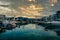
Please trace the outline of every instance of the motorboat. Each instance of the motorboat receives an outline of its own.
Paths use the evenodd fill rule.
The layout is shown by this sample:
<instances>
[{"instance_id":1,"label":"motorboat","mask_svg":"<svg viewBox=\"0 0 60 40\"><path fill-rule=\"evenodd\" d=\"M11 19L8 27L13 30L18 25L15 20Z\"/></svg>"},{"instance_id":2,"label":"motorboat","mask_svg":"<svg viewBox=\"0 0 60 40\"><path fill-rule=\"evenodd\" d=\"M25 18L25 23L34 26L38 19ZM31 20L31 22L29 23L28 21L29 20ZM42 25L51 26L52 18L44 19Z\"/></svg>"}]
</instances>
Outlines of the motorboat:
<instances>
[{"instance_id":1,"label":"motorboat","mask_svg":"<svg viewBox=\"0 0 60 40\"><path fill-rule=\"evenodd\" d=\"M51 30L55 31L59 36L60 34L60 19L58 20L46 22L44 23L48 26L45 27L45 30L48 30L46 29Z\"/></svg>"}]
</instances>

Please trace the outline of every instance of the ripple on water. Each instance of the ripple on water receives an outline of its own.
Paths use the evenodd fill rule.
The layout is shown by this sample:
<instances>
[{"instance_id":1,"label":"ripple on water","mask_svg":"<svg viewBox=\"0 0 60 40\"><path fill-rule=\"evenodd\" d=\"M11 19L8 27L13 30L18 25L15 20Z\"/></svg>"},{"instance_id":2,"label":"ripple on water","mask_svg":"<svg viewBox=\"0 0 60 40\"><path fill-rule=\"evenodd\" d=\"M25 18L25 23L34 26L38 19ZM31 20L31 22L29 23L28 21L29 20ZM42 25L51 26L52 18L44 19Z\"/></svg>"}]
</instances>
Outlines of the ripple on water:
<instances>
[{"instance_id":1,"label":"ripple on water","mask_svg":"<svg viewBox=\"0 0 60 40\"><path fill-rule=\"evenodd\" d=\"M34 40L39 39L43 40L46 39L52 39L50 40L55 39L53 40L58 39L56 40L60 39L60 38L57 38L57 36L55 32L49 30L47 31L44 30L44 27L39 26L34 24L28 24L30 25L21 26L20 28L16 27L15 29L6 31L5 33L0 34L0 38L3 40L14 39L14 40L19 39L23 39L24 38L28 40L31 39L36 39Z\"/></svg>"}]
</instances>

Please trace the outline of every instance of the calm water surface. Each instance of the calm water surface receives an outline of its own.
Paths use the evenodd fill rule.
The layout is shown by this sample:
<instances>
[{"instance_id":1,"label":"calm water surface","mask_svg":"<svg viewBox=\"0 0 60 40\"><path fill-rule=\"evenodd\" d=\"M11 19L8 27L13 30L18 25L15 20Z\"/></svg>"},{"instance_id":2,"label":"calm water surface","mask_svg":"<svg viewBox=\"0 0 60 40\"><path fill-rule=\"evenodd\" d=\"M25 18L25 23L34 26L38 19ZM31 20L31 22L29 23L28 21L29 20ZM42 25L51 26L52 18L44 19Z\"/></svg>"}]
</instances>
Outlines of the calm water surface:
<instances>
[{"instance_id":1,"label":"calm water surface","mask_svg":"<svg viewBox=\"0 0 60 40\"><path fill-rule=\"evenodd\" d=\"M0 34L0 39L3 40L60 40L60 37L55 34L57 33L51 30L46 31L45 32L44 27L34 24L29 24L27 25L23 25L19 27L17 27L11 30L7 30L7 31Z\"/></svg>"}]
</instances>

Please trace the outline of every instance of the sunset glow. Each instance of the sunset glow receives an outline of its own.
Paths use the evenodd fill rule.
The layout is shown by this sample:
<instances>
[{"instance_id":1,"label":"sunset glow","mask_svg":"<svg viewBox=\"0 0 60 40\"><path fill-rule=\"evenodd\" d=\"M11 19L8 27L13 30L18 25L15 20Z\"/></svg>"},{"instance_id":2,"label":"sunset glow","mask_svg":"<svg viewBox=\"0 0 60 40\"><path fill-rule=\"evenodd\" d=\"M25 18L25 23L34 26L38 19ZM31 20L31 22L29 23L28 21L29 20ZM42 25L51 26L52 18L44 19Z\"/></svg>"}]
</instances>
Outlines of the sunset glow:
<instances>
[{"instance_id":1,"label":"sunset glow","mask_svg":"<svg viewBox=\"0 0 60 40\"><path fill-rule=\"evenodd\" d=\"M29 17L34 16L40 16L41 15L40 12L42 12L44 9L44 7L38 5L34 5L32 4L28 6L22 6L18 8L20 9L22 13L26 15L27 13L27 16L31 16Z\"/></svg>"},{"instance_id":2,"label":"sunset glow","mask_svg":"<svg viewBox=\"0 0 60 40\"><path fill-rule=\"evenodd\" d=\"M27 0L31 2L33 2L31 1L35 2L35 0Z\"/></svg>"},{"instance_id":3,"label":"sunset glow","mask_svg":"<svg viewBox=\"0 0 60 40\"><path fill-rule=\"evenodd\" d=\"M54 6L57 2L57 0L50 0L51 6Z\"/></svg>"},{"instance_id":4,"label":"sunset glow","mask_svg":"<svg viewBox=\"0 0 60 40\"><path fill-rule=\"evenodd\" d=\"M54 12L58 11L58 10L60 10L60 2L58 2L59 0L18 0L17 2L14 0L11 3L9 0L6 0L6 1L5 0L4 1L3 0L2 1L0 1L0 14L4 14L8 16L9 15L9 16L14 16L15 15L15 16L23 16L26 17L27 16L27 17L41 17L41 16L44 16L47 15L47 16L55 13ZM9 1L8 3L7 1ZM7 7L8 9L6 9ZM10 9L9 11L8 9ZM13 10L15 10L14 12ZM54 11L52 11L53 9ZM12 14L12 12L14 13ZM14 9L12 10L12 9ZM52 12L51 11L52 11Z\"/></svg>"}]
</instances>

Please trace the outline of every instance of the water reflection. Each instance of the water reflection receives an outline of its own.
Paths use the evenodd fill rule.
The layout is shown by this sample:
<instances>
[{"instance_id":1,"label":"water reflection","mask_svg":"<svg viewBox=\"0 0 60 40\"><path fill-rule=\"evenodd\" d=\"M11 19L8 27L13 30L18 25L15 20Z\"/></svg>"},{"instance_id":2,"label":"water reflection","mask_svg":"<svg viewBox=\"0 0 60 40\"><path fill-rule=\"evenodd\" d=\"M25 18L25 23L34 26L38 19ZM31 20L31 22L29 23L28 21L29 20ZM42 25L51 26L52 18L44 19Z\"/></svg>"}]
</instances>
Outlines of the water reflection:
<instances>
[{"instance_id":1,"label":"water reflection","mask_svg":"<svg viewBox=\"0 0 60 40\"><path fill-rule=\"evenodd\" d=\"M38 29L43 30L44 28L44 27L36 25L37 24L27 24L29 25L24 25L20 26L20 29L36 29L34 30ZM43 29L40 29L41 28Z\"/></svg>"},{"instance_id":2,"label":"water reflection","mask_svg":"<svg viewBox=\"0 0 60 40\"><path fill-rule=\"evenodd\" d=\"M16 40L20 39L18 40L22 39L20 40L25 40L25 39L28 40L33 40L31 39L35 40L39 40L39 39L43 40L47 39L48 40L48 38L53 39L60 39L58 38L57 37L57 36L55 32L49 30L47 31L44 30L44 27L36 25L37 24L30 24L26 25L23 25L19 27L21 28L17 27L11 30L7 30L7 31L1 34L0 35L0 39L3 40ZM23 38L24 38L24 39L23 39Z\"/></svg>"}]
</instances>

